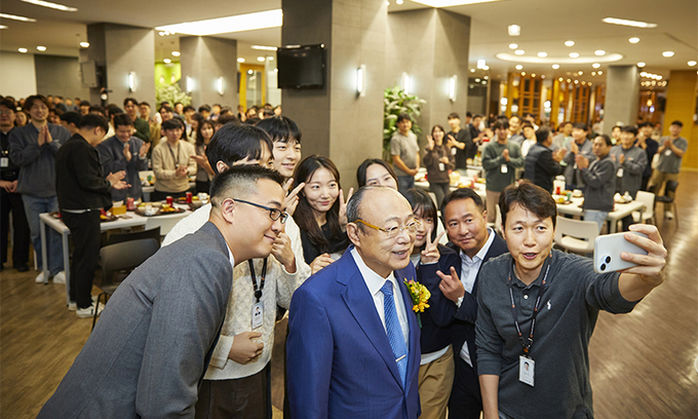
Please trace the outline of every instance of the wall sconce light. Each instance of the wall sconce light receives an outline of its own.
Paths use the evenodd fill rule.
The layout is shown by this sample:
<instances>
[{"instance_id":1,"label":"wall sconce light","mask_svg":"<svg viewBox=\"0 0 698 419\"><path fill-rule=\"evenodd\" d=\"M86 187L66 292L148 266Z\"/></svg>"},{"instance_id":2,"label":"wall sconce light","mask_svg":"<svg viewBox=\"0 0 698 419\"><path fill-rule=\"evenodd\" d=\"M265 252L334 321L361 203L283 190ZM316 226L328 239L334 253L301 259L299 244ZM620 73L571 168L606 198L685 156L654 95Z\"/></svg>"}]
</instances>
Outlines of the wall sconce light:
<instances>
[{"instance_id":1,"label":"wall sconce light","mask_svg":"<svg viewBox=\"0 0 698 419\"><path fill-rule=\"evenodd\" d=\"M132 71L128 73L128 82L127 80L129 92L132 93L136 91L136 73Z\"/></svg>"},{"instance_id":2,"label":"wall sconce light","mask_svg":"<svg viewBox=\"0 0 698 419\"><path fill-rule=\"evenodd\" d=\"M401 86L403 90L404 90L406 94L410 94L413 93L412 78L408 73L404 72L403 72L401 76Z\"/></svg>"},{"instance_id":3,"label":"wall sconce light","mask_svg":"<svg viewBox=\"0 0 698 419\"><path fill-rule=\"evenodd\" d=\"M193 91L195 86L195 83L193 78L189 76L186 76L185 87L187 93L189 93Z\"/></svg>"},{"instance_id":4,"label":"wall sconce light","mask_svg":"<svg viewBox=\"0 0 698 419\"><path fill-rule=\"evenodd\" d=\"M357 96L362 97L366 96L366 66L362 63L356 70L356 90Z\"/></svg>"},{"instance_id":5,"label":"wall sconce light","mask_svg":"<svg viewBox=\"0 0 698 419\"><path fill-rule=\"evenodd\" d=\"M457 81L457 75L454 75L449 78L448 85L448 97L451 102L455 102L456 101Z\"/></svg>"},{"instance_id":6,"label":"wall sconce light","mask_svg":"<svg viewBox=\"0 0 698 419\"><path fill-rule=\"evenodd\" d=\"M216 79L216 90L221 96L224 95L224 80L222 76Z\"/></svg>"}]
</instances>

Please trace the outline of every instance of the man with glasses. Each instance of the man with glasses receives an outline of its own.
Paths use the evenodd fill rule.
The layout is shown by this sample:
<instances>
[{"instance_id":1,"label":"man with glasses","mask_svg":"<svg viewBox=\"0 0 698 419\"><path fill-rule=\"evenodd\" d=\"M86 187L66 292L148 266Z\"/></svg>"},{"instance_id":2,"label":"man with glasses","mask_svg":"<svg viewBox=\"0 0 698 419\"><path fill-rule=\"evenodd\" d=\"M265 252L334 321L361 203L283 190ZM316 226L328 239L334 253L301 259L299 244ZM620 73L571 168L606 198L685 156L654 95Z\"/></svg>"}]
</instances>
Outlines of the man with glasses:
<instances>
[{"instance_id":1,"label":"man with glasses","mask_svg":"<svg viewBox=\"0 0 698 419\"><path fill-rule=\"evenodd\" d=\"M285 194L282 185L283 179L278 173L256 165L234 166L213 180L211 191L213 206L209 220L201 229L158 251L125 279L114 293L90 337L56 391L39 414L39 418L73 417L78 413L87 417L194 417L199 385L211 357L224 318L231 289L240 279L233 280L233 267L252 258L265 258L272 252L275 239L283 230ZM255 356L259 356L263 349L257 347Z\"/></svg>"},{"instance_id":2,"label":"man with glasses","mask_svg":"<svg viewBox=\"0 0 698 419\"><path fill-rule=\"evenodd\" d=\"M418 393L418 374L420 363L420 333L416 317L412 310L412 301L404 282L415 279L416 274L410 260L418 223L407 200L396 191L387 187L370 186L361 188L347 203L347 235L353 244L340 259L314 275L297 290L291 303L287 344L287 373L290 408L293 417L315 418L336 417L357 418L361 417L416 418L420 412Z\"/></svg>"}]
</instances>

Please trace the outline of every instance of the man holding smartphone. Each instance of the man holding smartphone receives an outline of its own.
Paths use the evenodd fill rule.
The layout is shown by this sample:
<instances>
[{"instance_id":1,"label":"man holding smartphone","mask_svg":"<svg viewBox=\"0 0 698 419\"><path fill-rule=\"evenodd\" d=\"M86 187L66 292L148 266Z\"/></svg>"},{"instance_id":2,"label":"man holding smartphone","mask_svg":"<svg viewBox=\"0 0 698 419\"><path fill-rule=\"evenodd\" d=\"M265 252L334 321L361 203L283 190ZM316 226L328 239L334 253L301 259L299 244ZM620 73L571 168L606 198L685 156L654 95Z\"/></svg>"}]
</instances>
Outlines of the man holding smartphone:
<instances>
[{"instance_id":1,"label":"man holding smartphone","mask_svg":"<svg viewBox=\"0 0 698 419\"><path fill-rule=\"evenodd\" d=\"M505 239L510 252L487 262L481 269L476 330L477 361L485 419L518 418L593 417L592 396L589 374L588 344L600 309L615 313L629 313L639 301L662 282L661 271L666 261L667 254L656 226L639 224L630 227L631 231L644 233L647 237L626 233L625 239L647 251L647 255L622 252L621 258L637 265L622 272L594 273L592 259L552 250L556 216L556 207L550 193L526 181L517 186L513 185L504 190L499 200Z\"/></svg>"}]
</instances>

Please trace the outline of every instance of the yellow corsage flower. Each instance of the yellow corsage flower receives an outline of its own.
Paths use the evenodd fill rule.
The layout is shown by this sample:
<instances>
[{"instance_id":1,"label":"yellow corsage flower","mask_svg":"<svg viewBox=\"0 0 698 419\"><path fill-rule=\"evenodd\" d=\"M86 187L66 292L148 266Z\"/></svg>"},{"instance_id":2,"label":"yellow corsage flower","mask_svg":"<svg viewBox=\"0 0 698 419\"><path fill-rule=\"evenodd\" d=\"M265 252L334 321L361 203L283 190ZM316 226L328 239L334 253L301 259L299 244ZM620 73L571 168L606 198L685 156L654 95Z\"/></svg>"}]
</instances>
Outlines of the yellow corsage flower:
<instances>
[{"instance_id":1,"label":"yellow corsage flower","mask_svg":"<svg viewBox=\"0 0 698 419\"><path fill-rule=\"evenodd\" d=\"M428 301L431 296L430 291L422 284L414 280L409 280L409 281L405 278L403 281L407 287L409 293L413 303L412 310L417 314L418 324L421 329L421 322L420 313L424 312L425 309L430 307Z\"/></svg>"}]
</instances>

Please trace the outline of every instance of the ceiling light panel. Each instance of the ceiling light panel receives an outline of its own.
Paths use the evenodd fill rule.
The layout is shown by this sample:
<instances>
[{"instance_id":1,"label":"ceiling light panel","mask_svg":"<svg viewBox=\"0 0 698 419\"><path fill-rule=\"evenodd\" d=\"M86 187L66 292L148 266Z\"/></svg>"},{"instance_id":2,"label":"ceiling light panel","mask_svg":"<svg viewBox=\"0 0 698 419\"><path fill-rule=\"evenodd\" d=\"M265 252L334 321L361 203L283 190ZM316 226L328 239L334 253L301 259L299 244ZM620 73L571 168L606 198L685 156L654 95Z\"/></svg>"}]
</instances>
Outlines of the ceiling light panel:
<instances>
[{"instance_id":1,"label":"ceiling light panel","mask_svg":"<svg viewBox=\"0 0 698 419\"><path fill-rule=\"evenodd\" d=\"M642 28L654 28L658 25L655 23L646 22L642 21L638 21L627 19L611 17L606 17L601 20L605 23L618 25L635 27Z\"/></svg>"},{"instance_id":2,"label":"ceiling light panel","mask_svg":"<svg viewBox=\"0 0 698 419\"><path fill-rule=\"evenodd\" d=\"M22 16L5 13L0 13L0 18L8 19L13 20L24 22L36 22L36 19Z\"/></svg>"},{"instance_id":3,"label":"ceiling light panel","mask_svg":"<svg viewBox=\"0 0 698 419\"><path fill-rule=\"evenodd\" d=\"M251 48L257 50L272 51L276 51L278 47L272 46L256 45L252 45Z\"/></svg>"},{"instance_id":4,"label":"ceiling light panel","mask_svg":"<svg viewBox=\"0 0 698 419\"><path fill-rule=\"evenodd\" d=\"M413 3L417 3L436 8L457 6L473 4L494 2L500 0L412 0Z\"/></svg>"},{"instance_id":5,"label":"ceiling light panel","mask_svg":"<svg viewBox=\"0 0 698 419\"><path fill-rule=\"evenodd\" d=\"M630 37L629 39L628 37L628 42L632 44L636 44L640 42L640 38L638 37Z\"/></svg>"},{"instance_id":6,"label":"ceiling light panel","mask_svg":"<svg viewBox=\"0 0 698 419\"><path fill-rule=\"evenodd\" d=\"M69 12L75 12L79 10L74 7L67 6L62 4L46 1L40 0L20 0L23 2L57 10Z\"/></svg>"},{"instance_id":7,"label":"ceiling light panel","mask_svg":"<svg viewBox=\"0 0 698 419\"><path fill-rule=\"evenodd\" d=\"M156 27L156 30L168 32L202 36L218 34L239 32L276 27L282 26L283 16L281 8L267 11L204 20L167 25Z\"/></svg>"}]
</instances>

